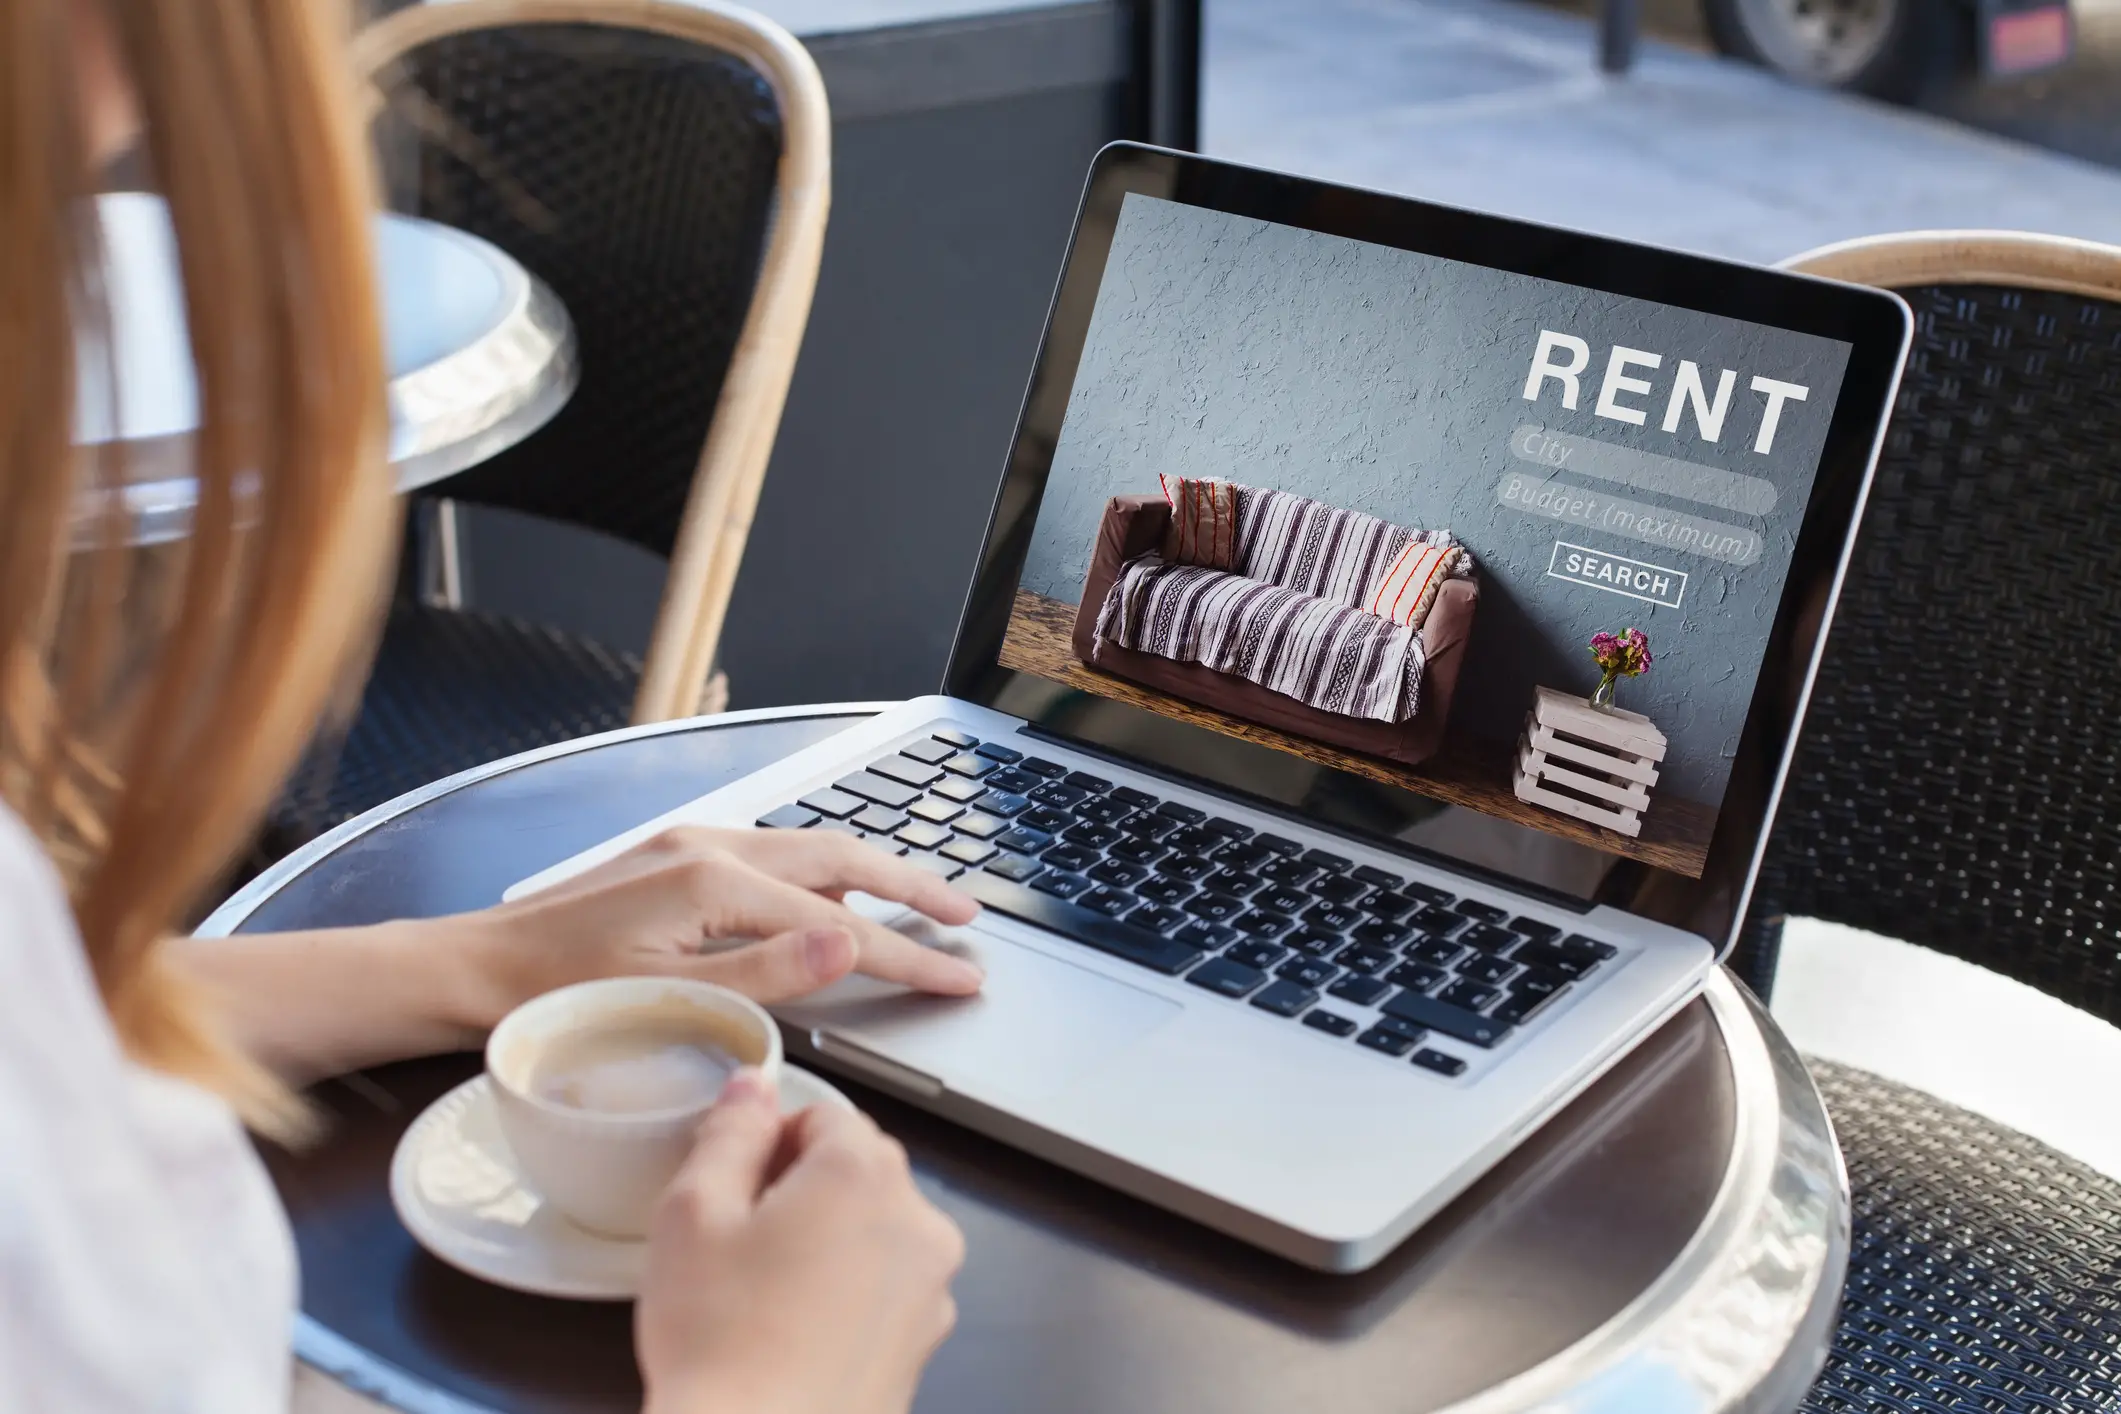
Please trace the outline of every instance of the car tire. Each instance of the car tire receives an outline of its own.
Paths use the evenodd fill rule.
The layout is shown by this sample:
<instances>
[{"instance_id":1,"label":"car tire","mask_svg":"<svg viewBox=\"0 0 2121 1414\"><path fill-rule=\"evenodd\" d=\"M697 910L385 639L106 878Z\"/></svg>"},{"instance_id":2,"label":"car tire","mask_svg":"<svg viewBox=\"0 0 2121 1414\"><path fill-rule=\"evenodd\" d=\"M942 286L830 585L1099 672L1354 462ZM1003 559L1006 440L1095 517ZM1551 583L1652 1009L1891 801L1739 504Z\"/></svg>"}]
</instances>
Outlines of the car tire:
<instances>
[{"instance_id":1,"label":"car tire","mask_svg":"<svg viewBox=\"0 0 2121 1414\"><path fill-rule=\"evenodd\" d=\"M1846 90L1900 103L1916 102L1957 79L1972 66L1970 18L1960 0L1703 0L1704 18L1712 42L1721 53L1767 67L1799 82Z\"/></svg>"}]
</instances>

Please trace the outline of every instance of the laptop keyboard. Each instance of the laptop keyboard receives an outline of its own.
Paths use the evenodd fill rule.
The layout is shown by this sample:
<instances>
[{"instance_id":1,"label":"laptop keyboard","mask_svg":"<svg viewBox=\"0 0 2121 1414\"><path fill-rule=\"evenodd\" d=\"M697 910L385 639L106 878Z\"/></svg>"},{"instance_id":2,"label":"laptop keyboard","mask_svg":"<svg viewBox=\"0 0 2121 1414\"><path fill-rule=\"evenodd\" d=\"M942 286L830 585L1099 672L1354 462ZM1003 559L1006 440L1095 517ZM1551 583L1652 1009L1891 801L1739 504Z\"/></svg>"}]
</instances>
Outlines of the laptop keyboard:
<instances>
[{"instance_id":1,"label":"laptop keyboard","mask_svg":"<svg viewBox=\"0 0 2121 1414\"><path fill-rule=\"evenodd\" d=\"M1568 993L1588 987L1618 952L1608 943L1420 882L962 732L940 730L757 819L760 827L829 829L855 835L937 873L988 908L1241 1004L1446 1077L1464 1072L1465 1059L1429 1043L1441 1037L1473 1048L1491 1049Z\"/></svg>"}]
</instances>

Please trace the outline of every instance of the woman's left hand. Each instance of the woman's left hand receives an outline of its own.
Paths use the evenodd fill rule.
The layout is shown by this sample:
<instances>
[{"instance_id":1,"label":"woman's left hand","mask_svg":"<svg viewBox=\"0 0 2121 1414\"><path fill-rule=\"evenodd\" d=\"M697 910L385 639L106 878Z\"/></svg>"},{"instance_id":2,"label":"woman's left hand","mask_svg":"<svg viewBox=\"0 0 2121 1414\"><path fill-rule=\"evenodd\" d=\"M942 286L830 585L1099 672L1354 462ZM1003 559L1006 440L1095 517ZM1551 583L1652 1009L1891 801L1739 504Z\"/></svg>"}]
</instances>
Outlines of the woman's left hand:
<instances>
[{"instance_id":1,"label":"woman's left hand","mask_svg":"<svg viewBox=\"0 0 2121 1414\"><path fill-rule=\"evenodd\" d=\"M489 1025L528 997L574 982L612 975L669 974L716 982L767 1004L796 998L856 971L923 991L959 996L977 991L984 976L972 962L926 947L845 907L843 897L855 891L907 905L945 924L966 924L979 906L937 876L842 833L818 831L675 828L550 889L458 920L475 929Z\"/></svg>"}]
</instances>

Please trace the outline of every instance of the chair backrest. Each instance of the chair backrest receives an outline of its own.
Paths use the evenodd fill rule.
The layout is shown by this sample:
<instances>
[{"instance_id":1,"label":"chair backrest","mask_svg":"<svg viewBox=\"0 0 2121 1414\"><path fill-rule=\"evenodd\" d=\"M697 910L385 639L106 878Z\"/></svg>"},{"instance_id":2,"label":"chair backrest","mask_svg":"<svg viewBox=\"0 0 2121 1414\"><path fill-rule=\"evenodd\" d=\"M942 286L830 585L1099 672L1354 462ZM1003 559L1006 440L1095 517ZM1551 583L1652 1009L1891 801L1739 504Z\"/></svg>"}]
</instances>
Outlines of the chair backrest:
<instances>
[{"instance_id":1,"label":"chair backrest","mask_svg":"<svg viewBox=\"0 0 2121 1414\"><path fill-rule=\"evenodd\" d=\"M821 79L804 49L778 27L714 4L635 0L460 0L402 10L361 33L355 57L379 93L378 143L399 206L486 238L519 260L557 294L575 327L581 372L578 391L549 425L504 454L431 489L455 499L516 509L623 537L673 559L634 717L652 721L693 711L709 669L814 290L829 190L829 127Z\"/></svg>"},{"instance_id":2,"label":"chair backrest","mask_svg":"<svg viewBox=\"0 0 2121 1414\"><path fill-rule=\"evenodd\" d=\"M2121 1022L2121 249L2050 238L1993 233L1936 233L1850 242L1786 262L1794 269L1898 290L1916 313L1915 340L1768 849L1735 967L1763 994L1771 980L1780 917L1794 914L1850 924L1944 951L2017 979L2114 1022Z\"/></svg>"}]
</instances>

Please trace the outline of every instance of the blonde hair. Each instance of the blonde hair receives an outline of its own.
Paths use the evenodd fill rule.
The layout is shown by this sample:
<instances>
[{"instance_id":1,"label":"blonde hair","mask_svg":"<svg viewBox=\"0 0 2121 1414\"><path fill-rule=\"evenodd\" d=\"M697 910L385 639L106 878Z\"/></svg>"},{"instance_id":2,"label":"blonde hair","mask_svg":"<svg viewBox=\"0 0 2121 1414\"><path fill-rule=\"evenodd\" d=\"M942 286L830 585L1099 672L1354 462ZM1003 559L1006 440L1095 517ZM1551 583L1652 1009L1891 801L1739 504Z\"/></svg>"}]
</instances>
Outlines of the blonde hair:
<instances>
[{"instance_id":1,"label":"blonde hair","mask_svg":"<svg viewBox=\"0 0 2121 1414\"><path fill-rule=\"evenodd\" d=\"M143 120L145 155L169 206L178 244L198 392L194 466L199 498L186 541L148 554L125 546L121 456L72 446L77 327L93 357L103 284L73 40L85 0L0 0L0 796L31 826L62 870L95 979L121 1039L138 1061L216 1088L257 1128L285 1133L301 1111L279 1082L229 1042L164 957L161 944L242 851L374 632L397 517L382 453L386 416L382 344L369 248L373 185L345 55L345 15L327 0L97 0Z\"/></svg>"}]
</instances>

